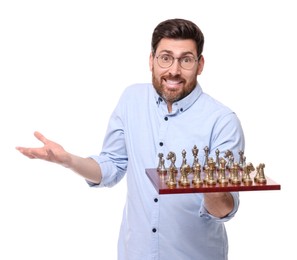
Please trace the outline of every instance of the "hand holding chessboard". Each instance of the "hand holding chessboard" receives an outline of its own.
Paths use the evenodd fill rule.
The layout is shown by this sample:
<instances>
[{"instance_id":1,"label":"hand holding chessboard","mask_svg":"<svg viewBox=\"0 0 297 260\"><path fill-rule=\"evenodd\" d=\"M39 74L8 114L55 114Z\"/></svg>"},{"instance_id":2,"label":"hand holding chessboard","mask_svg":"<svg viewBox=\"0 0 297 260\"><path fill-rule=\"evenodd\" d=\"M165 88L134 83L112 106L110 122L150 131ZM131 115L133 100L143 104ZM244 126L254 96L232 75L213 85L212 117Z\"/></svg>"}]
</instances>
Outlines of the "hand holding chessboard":
<instances>
[{"instance_id":1,"label":"hand holding chessboard","mask_svg":"<svg viewBox=\"0 0 297 260\"><path fill-rule=\"evenodd\" d=\"M187 163L185 150L182 151L182 166L178 169L175 165L176 156L174 152L169 152L166 159L172 161L168 168L165 167L165 160L162 153L159 154L159 163L157 168L150 169L146 169L146 173L159 194L197 193L216 192L246 191L273 190L280 190L280 185L276 183L264 174L265 163L261 163L255 168L252 163L247 163L244 155L242 151L239 151L239 162L234 162L234 157L231 151L226 151L224 157L220 157L218 149L216 152L216 160L209 156L208 151L208 147L204 147L205 159L203 166L198 161L198 150L196 146L192 150L193 156L194 158L192 166Z\"/></svg>"}]
</instances>

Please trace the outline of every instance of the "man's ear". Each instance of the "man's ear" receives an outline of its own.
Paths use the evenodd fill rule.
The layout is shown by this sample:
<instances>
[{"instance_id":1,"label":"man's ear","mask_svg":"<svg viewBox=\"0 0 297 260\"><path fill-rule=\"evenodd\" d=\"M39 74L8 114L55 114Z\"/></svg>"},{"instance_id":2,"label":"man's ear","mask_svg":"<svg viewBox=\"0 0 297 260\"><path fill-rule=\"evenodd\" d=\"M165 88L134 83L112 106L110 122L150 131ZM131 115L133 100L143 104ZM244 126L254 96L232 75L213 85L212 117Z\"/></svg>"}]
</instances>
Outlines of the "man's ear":
<instances>
[{"instance_id":1,"label":"man's ear","mask_svg":"<svg viewBox=\"0 0 297 260\"><path fill-rule=\"evenodd\" d=\"M202 73L204 66L205 60L204 62L204 57L202 54L199 58L198 62L197 75L200 75Z\"/></svg>"},{"instance_id":2,"label":"man's ear","mask_svg":"<svg viewBox=\"0 0 297 260\"><path fill-rule=\"evenodd\" d=\"M152 53L151 51L149 58L149 63L150 71L152 71L153 67L153 62L154 58Z\"/></svg>"}]
</instances>

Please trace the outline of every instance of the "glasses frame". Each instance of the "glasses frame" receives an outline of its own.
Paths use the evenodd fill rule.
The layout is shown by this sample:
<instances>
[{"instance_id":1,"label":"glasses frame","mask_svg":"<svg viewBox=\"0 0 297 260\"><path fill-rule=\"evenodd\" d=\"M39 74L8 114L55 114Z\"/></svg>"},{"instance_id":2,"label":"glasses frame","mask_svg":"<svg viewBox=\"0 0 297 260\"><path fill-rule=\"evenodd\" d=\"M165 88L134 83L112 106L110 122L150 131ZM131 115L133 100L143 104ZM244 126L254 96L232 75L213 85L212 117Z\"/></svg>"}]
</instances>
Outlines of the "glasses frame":
<instances>
[{"instance_id":1,"label":"glasses frame","mask_svg":"<svg viewBox=\"0 0 297 260\"><path fill-rule=\"evenodd\" d=\"M175 60L177 60L179 65L182 69L188 70L192 70L194 67L196 62L198 62L201 56L201 55L197 58L190 56L186 56L188 55L180 57L177 58L170 54L164 53L162 54L157 55L159 56L155 56L155 57L157 60L158 65L162 68L166 69L171 67L174 63ZM162 56L167 56L172 58L172 61L170 65L168 66L164 66L160 65L159 61L159 57L161 57ZM181 59L185 59L183 58L193 58L194 60L193 66L190 68L185 68L182 66Z\"/></svg>"}]
</instances>

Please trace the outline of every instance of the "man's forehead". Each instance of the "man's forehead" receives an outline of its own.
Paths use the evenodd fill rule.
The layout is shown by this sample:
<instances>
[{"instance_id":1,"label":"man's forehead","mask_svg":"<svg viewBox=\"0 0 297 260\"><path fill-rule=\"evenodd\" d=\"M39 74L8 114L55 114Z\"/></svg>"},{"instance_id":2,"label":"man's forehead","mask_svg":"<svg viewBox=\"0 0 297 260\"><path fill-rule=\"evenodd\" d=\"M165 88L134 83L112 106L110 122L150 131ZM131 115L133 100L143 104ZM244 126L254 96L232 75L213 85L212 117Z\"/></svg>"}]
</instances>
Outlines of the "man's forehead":
<instances>
[{"instance_id":1,"label":"man's forehead","mask_svg":"<svg viewBox=\"0 0 297 260\"><path fill-rule=\"evenodd\" d=\"M176 55L189 53L196 54L197 52L195 41L191 39L173 39L163 38L159 43L157 50L158 53L163 52L169 53L172 54L176 54Z\"/></svg>"}]
</instances>

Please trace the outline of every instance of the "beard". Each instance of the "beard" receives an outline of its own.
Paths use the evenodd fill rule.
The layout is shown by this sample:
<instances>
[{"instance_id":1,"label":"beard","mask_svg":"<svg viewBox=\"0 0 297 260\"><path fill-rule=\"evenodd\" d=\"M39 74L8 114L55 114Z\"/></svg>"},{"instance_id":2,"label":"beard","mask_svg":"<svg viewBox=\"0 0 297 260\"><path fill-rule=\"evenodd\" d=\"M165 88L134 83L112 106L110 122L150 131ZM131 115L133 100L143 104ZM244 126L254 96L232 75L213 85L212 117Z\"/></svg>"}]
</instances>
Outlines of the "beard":
<instances>
[{"instance_id":1,"label":"beard","mask_svg":"<svg viewBox=\"0 0 297 260\"><path fill-rule=\"evenodd\" d=\"M188 82L184 79L178 75L179 76L161 76L159 80L155 75L154 70L152 70L152 83L156 91L167 103L171 103L171 104L184 98L185 97L190 94L195 87L197 83L197 78L195 77L190 81ZM165 84L163 84L164 80L172 80L181 82L181 84L185 85L181 88L171 89L166 88Z\"/></svg>"}]
</instances>

